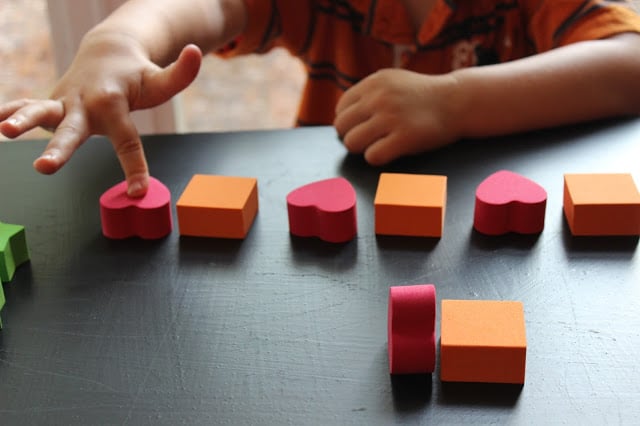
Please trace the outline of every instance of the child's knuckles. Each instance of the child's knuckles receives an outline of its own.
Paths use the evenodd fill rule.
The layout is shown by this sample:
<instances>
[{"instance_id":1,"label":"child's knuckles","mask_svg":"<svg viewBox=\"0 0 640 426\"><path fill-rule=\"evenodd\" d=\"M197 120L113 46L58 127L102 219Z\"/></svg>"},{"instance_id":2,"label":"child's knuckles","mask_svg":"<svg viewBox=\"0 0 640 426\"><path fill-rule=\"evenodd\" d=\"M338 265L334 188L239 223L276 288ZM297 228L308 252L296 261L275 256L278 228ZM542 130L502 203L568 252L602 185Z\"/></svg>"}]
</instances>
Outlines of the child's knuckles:
<instances>
[{"instance_id":1,"label":"child's knuckles","mask_svg":"<svg viewBox=\"0 0 640 426\"><path fill-rule=\"evenodd\" d=\"M123 104L126 104L127 99L123 92L119 89L115 88L103 87L104 88L99 88L83 96L83 101L84 105L87 110L97 114L115 110L122 108Z\"/></svg>"},{"instance_id":2,"label":"child's knuckles","mask_svg":"<svg viewBox=\"0 0 640 426\"><path fill-rule=\"evenodd\" d=\"M130 138L121 139L114 142L114 147L117 155L121 157L124 156L128 156L132 154L137 154L142 151L142 147L141 143L139 139L134 137L128 137Z\"/></svg>"}]
</instances>

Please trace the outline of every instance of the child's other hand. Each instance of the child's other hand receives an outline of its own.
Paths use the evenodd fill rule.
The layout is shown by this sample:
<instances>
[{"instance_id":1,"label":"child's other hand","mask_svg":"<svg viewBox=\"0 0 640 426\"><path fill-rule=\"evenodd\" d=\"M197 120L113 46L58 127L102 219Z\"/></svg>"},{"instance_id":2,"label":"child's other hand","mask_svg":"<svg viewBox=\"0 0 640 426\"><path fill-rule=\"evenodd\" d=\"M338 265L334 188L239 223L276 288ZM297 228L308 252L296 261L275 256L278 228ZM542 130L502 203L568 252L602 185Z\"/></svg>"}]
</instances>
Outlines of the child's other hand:
<instances>
[{"instance_id":1,"label":"child's other hand","mask_svg":"<svg viewBox=\"0 0 640 426\"><path fill-rule=\"evenodd\" d=\"M458 97L456 93L456 79L449 75L431 76L400 69L387 69L372 74L347 91L337 104L334 125L348 151L355 153L363 153L367 162L373 165L381 165L403 156L427 151L456 141L459 137L457 122L462 117L457 117L455 112Z\"/></svg>"},{"instance_id":2,"label":"child's other hand","mask_svg":"<svg viewBox=\"0 0 640 426\"><path fill-rule=\"evenodd\" d=\"M125 35L109 35L91 37L84 40L73 63L55 87L49 100L19 100L0 105L0 132L8 137L16 137L38 126L52 129L54 133L44 152L33 164L37 171L47 174L54 173L64 165L83 142L93 134L105 135L111 140L127 180L129 196L143 196L147 191L149 174L140 138L130 115L131 111L153 107L168 100L190 84L195 78L199 70L202 56L200 49L192 44L184 48L176 62L162 69L150 61L142 48L132 39Z\"/></svg>"}]
</instances>

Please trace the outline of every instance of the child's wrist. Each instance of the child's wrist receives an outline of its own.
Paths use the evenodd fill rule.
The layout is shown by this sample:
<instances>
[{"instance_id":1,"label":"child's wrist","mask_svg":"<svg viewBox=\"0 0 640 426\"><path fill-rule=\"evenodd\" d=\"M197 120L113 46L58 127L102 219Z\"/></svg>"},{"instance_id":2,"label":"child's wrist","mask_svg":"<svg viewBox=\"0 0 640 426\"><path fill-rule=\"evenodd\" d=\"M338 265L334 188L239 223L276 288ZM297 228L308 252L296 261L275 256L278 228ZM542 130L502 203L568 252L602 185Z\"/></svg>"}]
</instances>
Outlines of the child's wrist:
<instances>
[{"instance_id":1,"label":"child's wrist","mask_svg":"<svg viewBox=\"0 0 640 426\"><path fill-rule=\"evenodd\" d=\"M473 86L464 70L451 72L448 76L453 80L450 99L449 105L451 116L455 122L456 131L458 139L470 138L474 136L473 121L478 117L478 112L473 110Z\"/></svg>"},{"instance_id":2,"label":"child's wrist","mask_svg":"<svg viewBox=\"0 0 640 426\"><path fill-rule=\"evenodd\" d=\"M92 31L86 34L81 43L80 48L88 49L92 51L104 54L108 54L124 52L135 52L149 57L148 52L140 42L133 36L123 32L101 31Z\"/></svg>"},{"instance_id":3,"label":"child's wrist","mask_svg":"<svg viewBox=\"0 0 640 426\"><path fill-rule=\"evenodd\" d=\"M470 108L470 97L464 80L454 73L451 73L441 76L445 90L444 111L443 116L448 122L444 124L454 139L458 140L468 136L468 120Z\"/></svg>"}]
</instances>

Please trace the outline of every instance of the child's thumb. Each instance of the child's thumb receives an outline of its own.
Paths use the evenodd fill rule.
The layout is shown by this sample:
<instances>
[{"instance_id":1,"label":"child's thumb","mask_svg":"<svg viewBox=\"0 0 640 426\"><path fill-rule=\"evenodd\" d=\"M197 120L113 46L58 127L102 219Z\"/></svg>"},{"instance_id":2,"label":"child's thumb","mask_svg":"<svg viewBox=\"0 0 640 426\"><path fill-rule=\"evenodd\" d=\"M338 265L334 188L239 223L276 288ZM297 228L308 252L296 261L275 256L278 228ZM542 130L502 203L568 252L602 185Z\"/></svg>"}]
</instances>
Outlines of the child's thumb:
<instances>
[{"instance_id":1,"label":"child's thumb","mask_svg":"<svg viewBox=\"0 0 640 426\"><path fill-rule=\"evenodd\" d=\"M149 108L164 103L183 90L193 82L199 71L202 60L202 52L196 45L190 44L183 48L177 60L163 69L158 69L153 72L147 73L143 76L143 81L141 95L136 104L134 109L138 109Z\"/></svg>"}]
</instances>

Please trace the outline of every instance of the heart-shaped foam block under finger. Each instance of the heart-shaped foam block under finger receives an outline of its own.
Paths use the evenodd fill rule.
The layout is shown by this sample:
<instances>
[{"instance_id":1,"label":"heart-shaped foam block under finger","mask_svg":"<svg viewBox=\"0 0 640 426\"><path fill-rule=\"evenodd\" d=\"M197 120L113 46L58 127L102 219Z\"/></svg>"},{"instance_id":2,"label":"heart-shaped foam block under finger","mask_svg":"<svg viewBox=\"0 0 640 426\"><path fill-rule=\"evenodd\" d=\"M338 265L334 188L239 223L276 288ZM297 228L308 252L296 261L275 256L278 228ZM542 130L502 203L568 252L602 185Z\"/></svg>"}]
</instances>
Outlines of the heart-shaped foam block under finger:
<instances>
[{"instance_id":1,"label":"heart-shaped foam block under finger","mask_svg":"<svg viewBox=\"0 0 640 426\"><path fill-rule=\"evenodd\" d=\"M352 240L357 232L356 203L356 194L354 188L346 179L339 177L314 182L298 188L289 193L287 197L287 204L290 230L291 234L301 237L317 237L325 241L335 243L342 243Z\"/></svg>"},{"instance_id":2,"label":"heart-shaped foam block under finger","mask_svg":"<svg viewBox=\"0 0 640 426\"><path fill-rule=\"evenodd\" d=\"M103 234L108 238L115 239L122 239L132 237L138 237L144 239L156 239L163 238L171 232L172 228L171 203L171 194L167 187L152 176L149 181L149 187L147 192L143 197L135 198L127 196L127 183L124 181L107 190L100 198L100 210Z\"/></svg>"},{"instance_id":3,"label":"heart-shaped foam block under finger","mask_svg":"<svg viewBox=\"0 0 640 426\"><path fill-rule=\"evenodd\" d=\"M534 234L542 232L544 225L547 196L545 189L535 182L523 176L513 172L503 170L495 173L486 178L477 188L474 216L474 227L478 232L489 235L500 235L510 232L525 234Z\"/></svg>"}]
</instances>

